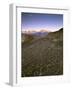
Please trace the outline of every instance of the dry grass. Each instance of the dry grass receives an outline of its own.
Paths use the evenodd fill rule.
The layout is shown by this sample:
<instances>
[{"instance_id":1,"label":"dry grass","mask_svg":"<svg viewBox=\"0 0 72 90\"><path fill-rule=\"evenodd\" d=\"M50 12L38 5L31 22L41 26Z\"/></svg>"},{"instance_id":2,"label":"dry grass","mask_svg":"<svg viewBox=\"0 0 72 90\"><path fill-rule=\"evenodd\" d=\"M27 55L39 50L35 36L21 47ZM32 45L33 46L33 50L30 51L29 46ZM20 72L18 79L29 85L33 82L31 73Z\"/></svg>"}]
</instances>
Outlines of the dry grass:
<instances>
[{"instance_id":1,"label":"dry grass","mask_svg":"<svg viewBox=\"0 0 72 90\"><path fill-rule=\"evenodd\" d=\"M44 76L48 75L46 76L50 75L48 76L55 75L62 75L63 73L63 29L62 29L59 31L54 33L50 33L46 36L41 38L37 38L36 40L36 37L29 35L31 36L26 36L25 34L25 37L27 37L25 41L26 42L22 42L22 77L38 76Z\"/></svg>"}]
</instances>

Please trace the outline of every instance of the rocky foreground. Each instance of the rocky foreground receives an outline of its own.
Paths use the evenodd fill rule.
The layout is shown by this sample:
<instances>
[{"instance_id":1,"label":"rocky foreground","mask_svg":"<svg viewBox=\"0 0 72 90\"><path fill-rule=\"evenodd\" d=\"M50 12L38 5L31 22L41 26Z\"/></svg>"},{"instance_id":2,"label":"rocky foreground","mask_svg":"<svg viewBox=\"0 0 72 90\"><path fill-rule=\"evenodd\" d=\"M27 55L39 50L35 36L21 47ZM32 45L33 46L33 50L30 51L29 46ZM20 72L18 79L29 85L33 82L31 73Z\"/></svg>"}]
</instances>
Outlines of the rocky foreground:
<instances>
[{"instance_id":1,"label":"rocky foreground","mask_svg":"<svg viewBox=\"0 0 72 90\"><path fill-rule=\"evenodd\" d=\"M47 76L58 75L62 75L63 73L63 29L62 27L59 31L48 33L46 36L42 37L37 36L33 35L29 34L31 35L22 34L22 67L21 71L22 69L22 75L21 73L22 77L40 76Z\"/></svg>"}]
</instances>

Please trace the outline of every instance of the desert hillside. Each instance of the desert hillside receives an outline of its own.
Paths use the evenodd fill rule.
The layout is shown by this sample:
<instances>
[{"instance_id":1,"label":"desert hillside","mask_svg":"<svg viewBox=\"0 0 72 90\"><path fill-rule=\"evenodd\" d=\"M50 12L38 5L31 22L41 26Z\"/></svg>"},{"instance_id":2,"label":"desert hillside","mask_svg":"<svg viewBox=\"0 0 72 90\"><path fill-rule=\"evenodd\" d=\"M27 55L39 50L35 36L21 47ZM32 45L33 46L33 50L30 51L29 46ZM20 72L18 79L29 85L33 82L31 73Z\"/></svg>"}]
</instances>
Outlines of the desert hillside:
<instances>
[{"instance_id":1,"label":"desert hillside","mask_svg":"<svg viewBox=\"0 0 72 90\"><path fill-rule=\"evenodd\" d=\"M40 36L38 36L30 34L31 35L22 33L22 41L21 43L22 47L21 49L22 55L21 59L22 57L22 77L37 76L43 76L50 75L48 76L57 75L62 75L63 73L63 28L59 29L61 30L55 32L51 32L42 37Z\"/></svg>"}]
</instances>

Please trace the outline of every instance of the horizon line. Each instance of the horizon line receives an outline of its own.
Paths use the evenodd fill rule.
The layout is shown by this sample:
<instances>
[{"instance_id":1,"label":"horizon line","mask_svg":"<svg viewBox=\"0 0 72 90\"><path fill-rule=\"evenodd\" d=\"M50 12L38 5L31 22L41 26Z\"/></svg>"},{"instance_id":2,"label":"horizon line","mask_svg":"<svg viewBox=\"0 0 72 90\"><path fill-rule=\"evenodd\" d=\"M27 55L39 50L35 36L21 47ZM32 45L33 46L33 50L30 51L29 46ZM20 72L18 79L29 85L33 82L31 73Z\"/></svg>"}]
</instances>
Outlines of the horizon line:
<instances>
[{"instance_id":1,"label":"horizon line","mask_svg":"<svg viewBox=\"0 0 72 90\"><path fill-rule=\"evenodd\" d=\"M40 31L45 32L54 32L58 31L64 27L57 29L53 30L45 29L37 29L39 30L35 29L37 30L33 29L21 30L22 33L29 32L42 32Z\"/></svg>"}]
</instances>

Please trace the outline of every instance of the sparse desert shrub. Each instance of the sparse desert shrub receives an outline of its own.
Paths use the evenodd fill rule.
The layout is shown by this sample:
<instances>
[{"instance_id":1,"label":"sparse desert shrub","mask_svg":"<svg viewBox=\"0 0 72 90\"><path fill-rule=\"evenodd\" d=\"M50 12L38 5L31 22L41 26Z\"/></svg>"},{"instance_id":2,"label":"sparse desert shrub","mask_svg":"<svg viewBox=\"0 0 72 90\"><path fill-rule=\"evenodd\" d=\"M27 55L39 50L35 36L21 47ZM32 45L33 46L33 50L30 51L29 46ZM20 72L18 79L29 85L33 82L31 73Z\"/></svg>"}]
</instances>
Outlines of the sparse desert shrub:
<instances>
[{"instance_id":1,"label":"sparse desert shrub","mask_svg":"<svg viewBox=\"0 0 72 90\"><path fill-rule=\"evenodd\" d=\"M63 34L63 30L61 28L61 30L54 33L51 33L46 36L42 38L34 38L34 36L30 35L27 36L26 34L26 38L25 40L22 44L22 77L27 76L25 77L34 76L38 76L53 75L62 75L63 73L63 36L62 38Z\"/></svg>"}]
</instances>

